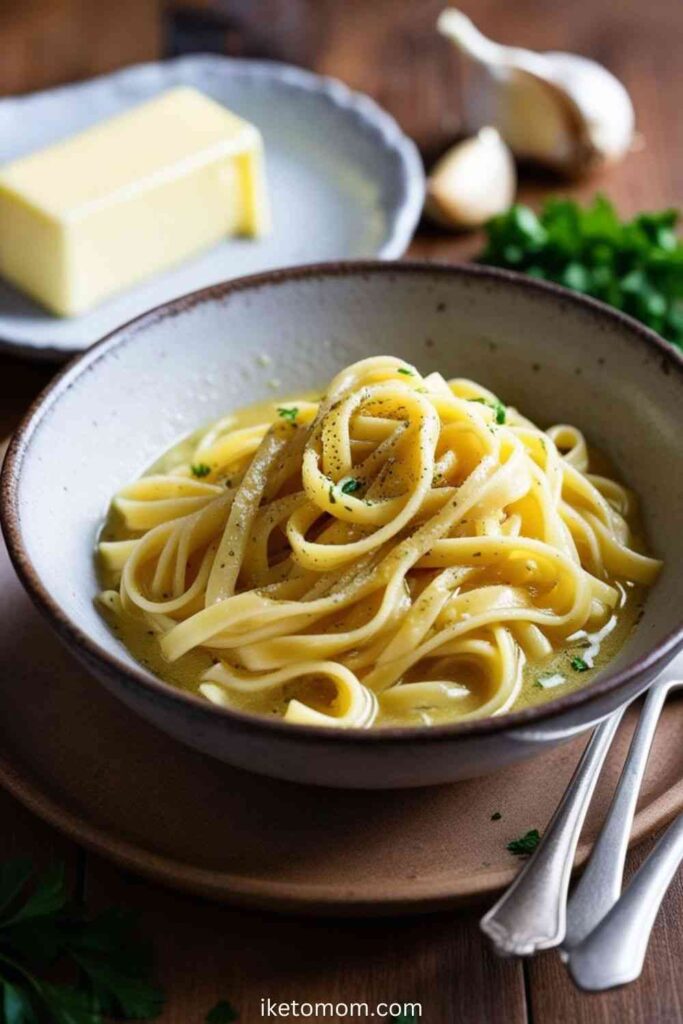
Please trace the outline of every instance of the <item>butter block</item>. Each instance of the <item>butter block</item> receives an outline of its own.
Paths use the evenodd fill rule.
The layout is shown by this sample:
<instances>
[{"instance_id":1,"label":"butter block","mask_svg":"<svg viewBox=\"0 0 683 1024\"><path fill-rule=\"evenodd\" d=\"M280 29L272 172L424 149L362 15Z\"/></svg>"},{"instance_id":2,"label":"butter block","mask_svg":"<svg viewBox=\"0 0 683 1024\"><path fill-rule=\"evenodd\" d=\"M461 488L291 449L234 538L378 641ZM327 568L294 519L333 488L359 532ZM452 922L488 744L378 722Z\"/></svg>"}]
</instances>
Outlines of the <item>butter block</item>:
<instances>
[{"instance_id":1,"label":"butter block","mask_svg":"<svg viewBox=\"0 0 683 1024\"><path fill-rule=\"evenodd\" d=\"M0 168L0 274L56 314L69 316L84 312L111 295L155 273L172 266L231 235L259 236L269 229L269 207L265 181L262 137L255 127L191 87L178 87L70 138Z\"/></svg>"}]
</instances>

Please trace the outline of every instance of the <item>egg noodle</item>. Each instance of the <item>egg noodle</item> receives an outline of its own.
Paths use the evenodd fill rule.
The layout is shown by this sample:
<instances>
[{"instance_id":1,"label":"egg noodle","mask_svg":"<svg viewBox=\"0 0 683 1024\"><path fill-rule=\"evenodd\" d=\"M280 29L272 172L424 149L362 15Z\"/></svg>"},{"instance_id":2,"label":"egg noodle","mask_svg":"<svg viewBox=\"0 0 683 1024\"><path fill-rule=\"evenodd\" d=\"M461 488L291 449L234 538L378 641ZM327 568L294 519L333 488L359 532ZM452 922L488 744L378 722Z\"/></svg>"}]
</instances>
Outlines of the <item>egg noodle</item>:
<instances>
[{"instance_id":1,"label":"egg noodle","mask_svg":"<svg viewBox=\"0 0 683 1024\"><path fill-rule=\"evenodd\" d=\"M413 366L387 355L363 360L339 373L319 403L299 399L273 411L270 421L237 429L231 416L215 424L195 440L192 458L164 473L153 472L120 490L111 510L123 527L123 539L99 543L100 562L116 585L99 596L115 616L142 621L168 664L198 649L210 657L195 684L208 701L240 708L246 696L273 696L287 722L341 727L467 719L505 713L519 696L525 664L543 667L575 639L614 621L627 583L652 584L661 563L634 550L628 520L631 497L622 485L589 473L587 444L576 427L561 425L542 431L475 382L432 374L423 378Z\"/></svg>"}]
</instances>

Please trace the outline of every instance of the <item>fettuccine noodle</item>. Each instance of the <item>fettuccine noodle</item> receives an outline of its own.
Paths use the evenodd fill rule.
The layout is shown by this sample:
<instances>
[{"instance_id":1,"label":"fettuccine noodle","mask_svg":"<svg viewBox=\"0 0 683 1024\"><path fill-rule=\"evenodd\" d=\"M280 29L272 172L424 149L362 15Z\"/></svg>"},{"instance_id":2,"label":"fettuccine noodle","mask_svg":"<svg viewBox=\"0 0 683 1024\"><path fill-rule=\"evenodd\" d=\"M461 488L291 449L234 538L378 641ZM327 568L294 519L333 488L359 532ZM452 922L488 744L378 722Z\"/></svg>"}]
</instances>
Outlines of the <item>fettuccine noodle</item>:
<instances>
[{"instance_id":1,"label":"fettuccine noodle","mask_svg":"<svg viewBox=\"0 0 683 1024\"><path fill-rule=\"evenodd\" d=\"M113 500L110 521L117 528L99 546L100 563L110 586L99 596L120 623L137 623L169 666L202 654L190 684L215 704L282 714L288 722L335 727L450 721L500 714L512 708L530 671L553 687L575 671L590 671L602 641L616 625L628 586L652 584L660 563L634 549L629 523L633 499L623 487L607 477L590 474L587 444L576 427L560 425L543 432L478 384L433 373L423 378L413 366L389 356L363 360L338 374L320 401L295 400L273 410L267 421L242 425L232 416L213 425L194 442L190 458L124 487Z\"/></svg>"}]
</instances>

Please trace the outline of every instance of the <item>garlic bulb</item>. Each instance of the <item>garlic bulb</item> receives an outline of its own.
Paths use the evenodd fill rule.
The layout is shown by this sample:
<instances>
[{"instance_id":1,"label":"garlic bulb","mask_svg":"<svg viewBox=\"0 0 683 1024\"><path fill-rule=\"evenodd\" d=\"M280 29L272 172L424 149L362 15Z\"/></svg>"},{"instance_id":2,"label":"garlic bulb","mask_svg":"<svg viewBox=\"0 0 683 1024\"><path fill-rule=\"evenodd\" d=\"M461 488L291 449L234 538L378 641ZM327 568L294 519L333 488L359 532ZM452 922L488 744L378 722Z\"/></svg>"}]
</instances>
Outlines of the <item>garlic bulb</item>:
<instances>
[{"instance_id":1,"label":"garlic bulb","mask_svg":"<svg viewBox=\"0 0 683 1024\"><path fill-rule=\"evenodd\" d=\"M425 212L435 221L447 227L464 228L478 227L497 214L506 211L514 200L516 185L516 171L512 153L494 128L484 127L475 136L458 143L443 155L434 167L428 179Z\"/></svg>"},{"instance_id":2,"label":"garlic bulb","mask_svg":"<svg viewBox=\"0 0 683 1024\"><path fill-rule=\"evenodd\" d=\"M600 64L573 54L549 52L541 53L497 44L486 38L463 13L452 8L442 11L437 28L457 46L464 58L465 77L463 90L464 114L467 130L474 131L485 125L494 125L518 158L532 160L567 174L581 176L603 166L618 162L630 148L634 131L634 111L629 95L621 83Z\"/></svg>"}]
</instances>

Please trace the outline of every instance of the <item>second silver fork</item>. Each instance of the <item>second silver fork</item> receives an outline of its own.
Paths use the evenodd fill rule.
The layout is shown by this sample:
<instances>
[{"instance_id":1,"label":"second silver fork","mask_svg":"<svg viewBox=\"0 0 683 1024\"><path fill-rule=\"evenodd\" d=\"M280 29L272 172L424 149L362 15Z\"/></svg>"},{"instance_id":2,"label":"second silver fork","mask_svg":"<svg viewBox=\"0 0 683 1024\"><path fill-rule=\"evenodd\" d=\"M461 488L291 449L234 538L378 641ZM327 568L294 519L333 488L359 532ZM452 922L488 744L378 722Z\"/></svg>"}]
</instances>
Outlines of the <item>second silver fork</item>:
<instances>
[{"instance_id":1,"label":"second silver fork","mask_svg":"<svg viewBox=\"0 0 683 1024\"><path fill-rule=\"evenodd\" d=\"M600 973L600 960L606 969L605 944L618 944L619 928L607 919L615 914L618 901L628 899L626 912L621 908L621 935L625 935L624 915L637 920L641 938L645 920L639 910L639 893L651 913L653 901L659 895L645 938L640 967L656 911L683 853L683 822L674 822L638 873L626 893L621 897L624 862L637 799L656 727L666 698L672 690L683 687L683 682L664 676L649 689L610 808L585 870L568 903L567 898L571 871L581 828L602 766L625 709L621 708L597 727L539 846L510 887L480 922L499 954L524 956L562 944L564 957L576 982L586 988L607 987L618 982L606 977L633 973L624 967L624 950L616 957L620 967ZM602 921L604 925L602 935L598 932Z\"/></svg>"}]
</instances>

